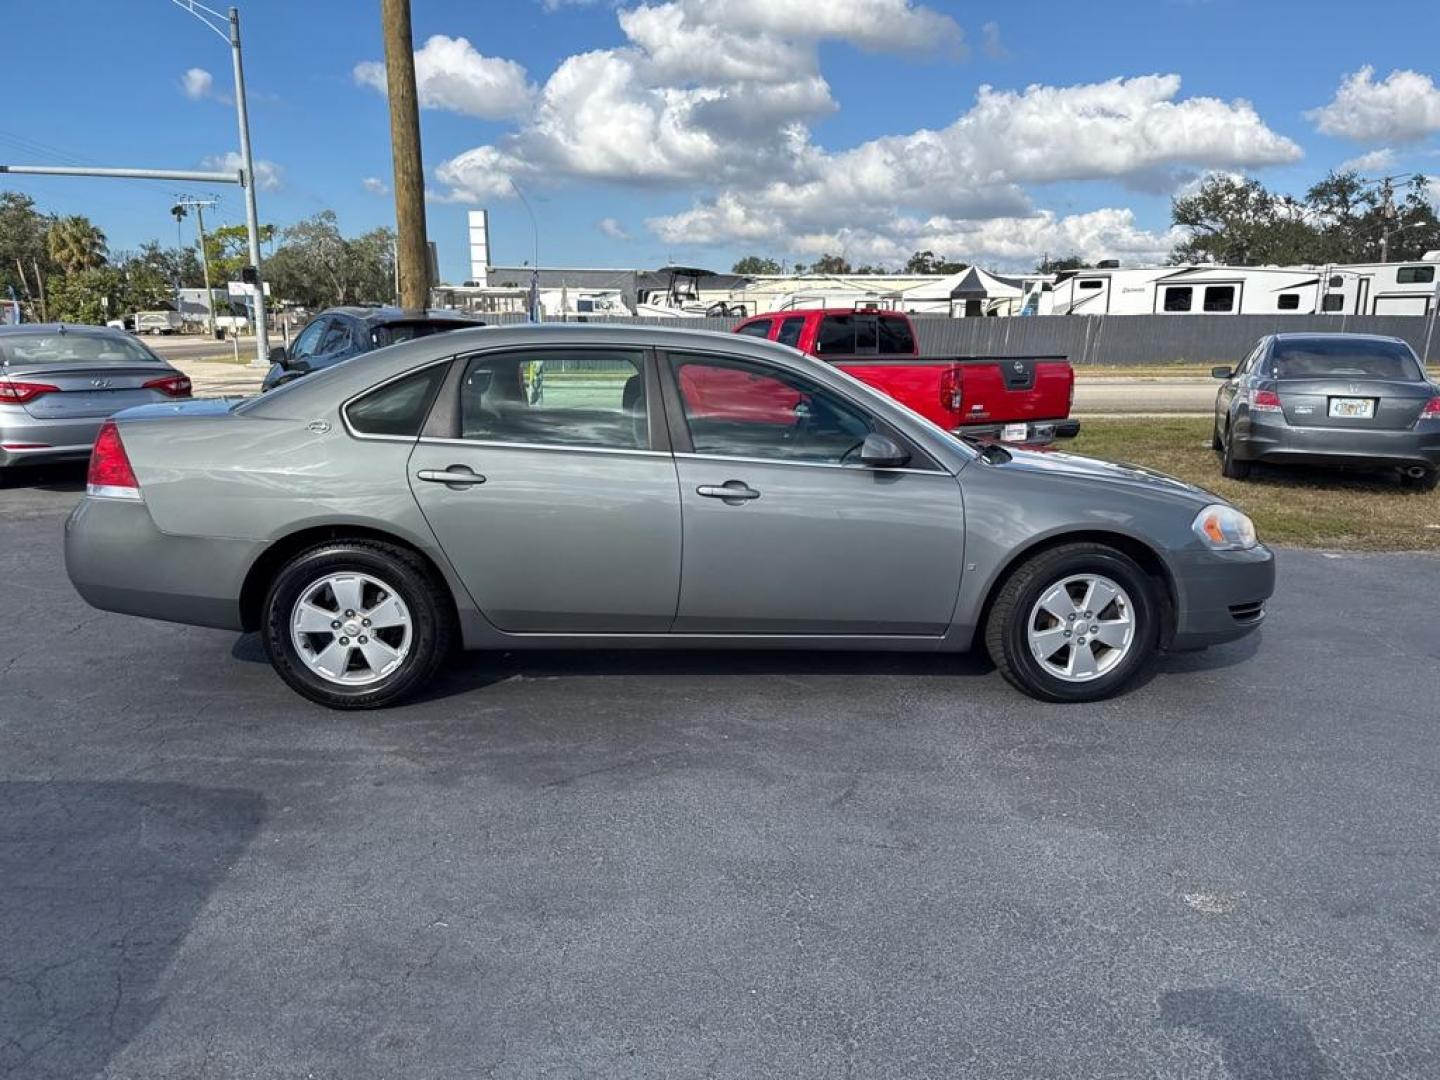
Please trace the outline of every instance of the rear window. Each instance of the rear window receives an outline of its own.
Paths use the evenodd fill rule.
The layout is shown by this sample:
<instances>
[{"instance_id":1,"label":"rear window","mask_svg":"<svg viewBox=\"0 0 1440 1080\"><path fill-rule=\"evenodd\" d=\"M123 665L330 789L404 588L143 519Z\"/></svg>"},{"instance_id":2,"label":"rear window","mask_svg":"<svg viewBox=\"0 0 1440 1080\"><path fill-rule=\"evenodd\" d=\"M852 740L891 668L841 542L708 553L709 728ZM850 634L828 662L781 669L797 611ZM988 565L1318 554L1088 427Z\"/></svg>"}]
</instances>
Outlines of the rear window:
<instances>
[{"instance_id":1,"label":"rear window","mask_svg":"<svg viewBox=\"0 0 1440 1080\"><path fill-rule=\"evenodd\" d=\"M442 363L385 385L352 402L345 410L346 419L355 431L366 434L408 437L418 436L436 392L448 366Z\"/></svg>"},{"instance_id":2,"label":"rear window","mask_svg":"<svg viewBox=\"0 0 1440 1080\"><path fill-rule=\"evenodd\" d=\"M1341 338L1315 338L1307 339L1277 340L1272 354L1271 367L1275 378L1359 377L1398 380L1418 380L1422 377L1417 360L1408 346L1402 342L1372 341Z\"/></svg>"},{"instance_id":3,"label":"rear window","mask_svg":"<svg viewBox=\"0 0 1440 1080\"><path fill-rule=\"evenodd\" d=\"M881 317L879 321L879 352L883 354L890 353L910 354L915 352L915 339L908 319L893 317Z\"/></svg>"},{"instance_id":4,"label":"rear window","mask_svg":"<svg viewBox=\"0 0 1440 1080\"><path fill-rule=\"evenodd\" d=\"M416 321L384 324L376 327L373 332L374 343L377 348L400 343L449 331L472 328L483 324L472 322L438 321Z\"/></svg>"},{"instance_id":5,"label":"rear window","mask_svg":"<svg viewBox=\"0 0 1440 1080\"><path fill-rule=\"evenodd\" d=\"M11 365L51 364L124 363L159 364L160 360L141 344L118 332L113 335L54 331L34 333L16 333L0 336L0 362Z\"/></svg>"}]
</instances>

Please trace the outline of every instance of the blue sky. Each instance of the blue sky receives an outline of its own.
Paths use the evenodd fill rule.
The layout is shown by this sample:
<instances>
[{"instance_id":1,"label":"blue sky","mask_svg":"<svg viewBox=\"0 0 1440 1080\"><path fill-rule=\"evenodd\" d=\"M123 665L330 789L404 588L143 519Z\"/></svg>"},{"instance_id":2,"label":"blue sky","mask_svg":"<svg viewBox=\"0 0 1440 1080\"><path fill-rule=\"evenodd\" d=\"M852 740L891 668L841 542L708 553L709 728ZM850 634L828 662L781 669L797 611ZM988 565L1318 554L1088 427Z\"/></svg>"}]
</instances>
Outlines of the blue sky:
<instances>
[{"instance_id":1,"label":"blue sky","mask_svg":"<svg viewBox=\"0 0 1440 1080\"><path fill-rule=\"evenodd\" d=\"M509 184L522 186L539 216L541 261L549 265L650 266L673 260L723 268L746 252L807 259L823 249L892 262L917 246L995 266L1022 266L1044 251L1143 261L1166 249L1170 195L1208 170L1247 172L1297 194L1331 168L1370 153L1383 171L1440 174L1440 3L1418 3L1383 18L1337 2L1273 0L1105 0L1090 5L884 0L650 0L648 5L564 0L414 0L415 44L421 52L423 141L433 194L428 218L447 278L466 277L465 209L488 206L496 261L519 262L530 255L530 225ZM8 9L0 162L192 167L236 149L228 52L222 42L167 0L61 0ZM256 155L277 168L274 186L260 192L261 218L283 225L327 207L348 233L393 221L389 194L366 189L367 177L388 187L391 173L385 100L356 69L382 57L377 3L368 0L242 1ZM90 214L118 249L177 236L168 209L177 190L219 195L218 223L244 221L239 190L170 183L7 177L3 187L30 192L49 211Z\"/></svg>"}]
</instances>

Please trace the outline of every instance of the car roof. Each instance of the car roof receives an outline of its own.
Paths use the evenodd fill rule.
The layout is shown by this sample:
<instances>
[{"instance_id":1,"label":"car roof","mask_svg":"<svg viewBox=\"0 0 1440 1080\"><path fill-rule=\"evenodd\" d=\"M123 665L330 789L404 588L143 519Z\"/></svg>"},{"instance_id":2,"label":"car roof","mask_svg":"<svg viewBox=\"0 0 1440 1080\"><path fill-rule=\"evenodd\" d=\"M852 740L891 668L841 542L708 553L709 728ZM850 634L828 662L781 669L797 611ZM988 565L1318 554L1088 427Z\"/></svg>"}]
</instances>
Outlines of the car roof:
<instances>
[{"instance_id":1,"label":"car roof","mask_svg":"<svg viewBox=\"0 0 1440 1080\"><path fill-rule=\"evenodd\" d=\"M30 333L62 333L89 336L122 336L127 339L132 338L129 334L116 328L83 324L47 323L21 323L0 325L0 335L8 335Z\"/></svg>"},{"instance_id":2,"label":"car roof","mask_svg":"<svg viewBox=\"0 0 1440 1080\"><path fill-rule=\"evenodd\" d=\"M381 324L395 322L444 321L484 325L483 321L466 312L441 309L414 310L391 306L373 306L349 305L327 308L317 313L316 318L328 315L341 314L370 324Z\"/></svg>"},{"instance_id":3,"label":"car roof","mask_svg":"<svg viewBox=\"0 0 1440 1080\"><path fill-rule=\"evenodd\" d=\"M1396 336L1352 332L1302 331L1277 332L1270 336L1278 341L1334 340L1379 341L1393 343L1406 343L1404 339Z\"/></svg>"},{"instance_id":4,"label":"car roof","mask_svg":"<svg viewBox=\"0 0 1440 1080\"><path fill-rule=\"evenodd\" d=\"M898 316L903 317L907 313L886 309L847 307L829 307L827 308L798 308L758 313L745 321L751 321L762 318L779 318L789 316L806 316L814 314L825 315L840 315L871 314L894 317Z\"/></svg>"}]
</instances>

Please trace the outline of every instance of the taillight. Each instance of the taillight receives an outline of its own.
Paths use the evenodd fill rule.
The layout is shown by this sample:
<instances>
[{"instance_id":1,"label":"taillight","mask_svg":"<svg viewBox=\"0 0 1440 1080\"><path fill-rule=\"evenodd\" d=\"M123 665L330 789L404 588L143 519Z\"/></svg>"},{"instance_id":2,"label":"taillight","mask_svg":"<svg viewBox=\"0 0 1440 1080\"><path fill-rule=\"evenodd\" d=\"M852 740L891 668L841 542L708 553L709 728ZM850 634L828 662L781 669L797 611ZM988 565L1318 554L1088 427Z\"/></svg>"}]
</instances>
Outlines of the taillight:
<instances>
[{"instance_id":1,"label":"taillight","mask_svg":"<svg viewBox=\"0 0 1440 1080\"><path fill-rule=\"evenodd\" d=\"M47 393L59 392L59 387L49 384L16 381L0 377L0 403L13 404L23 404Z\"/></svg>"},{"instance_id":2,"label":"taillight","mask_svg":"<svg viewBox=\"0 0 1440 1080\"><path fill-rule=\"evenodd\" d=\"M951 368L942 372L940 386L940 405L942 409L957 412L961 410L963 402L962 374L959 368Z\"/></svg>"},{"instance_id":3,"label":"taillight","mask_svg":"<svg viewBox=\"0 0 1440 1080\"><path fill-rule=\"evenodd\" d=\"M1440 396L1433 396L1422 408L1419 419L1440 419Z\"/></svg>"},{"instance_id":4,"label":"taillight","mask_svg":"<svg viewBox=\"0 0 1440 1080\"><path fill-rule=\"evenodd\" d=\"M187 376L178 374L150 380L143 384L143 388L156 390L168 396L176 398L189 398L193 390L191 381Z\"/></svg>"},{"instance_id":5,"label":"taillight","mask_svg":"<svg viewBox=\"0 0 1440 1080\"><path fill-rule=\"evenodd\" d=\"M121 439L118 428L113 420L106 420L100 429L92 449L87 478L87 494L93 496L139 500L141 496L138 483Z\"/></svg>"},{"instance_id":6,"label":"taillight","mask_svg":"<svg viewBox=\"0 0 1440 1080\"><path fill-rule=\"evenodd\" d=\"M1253 392L1251 403L1251 410L1257 412L1278 413L1284 411L1281 401L1276 391L1266 390L1257 390Z\"/></svg>"}]
</instances>

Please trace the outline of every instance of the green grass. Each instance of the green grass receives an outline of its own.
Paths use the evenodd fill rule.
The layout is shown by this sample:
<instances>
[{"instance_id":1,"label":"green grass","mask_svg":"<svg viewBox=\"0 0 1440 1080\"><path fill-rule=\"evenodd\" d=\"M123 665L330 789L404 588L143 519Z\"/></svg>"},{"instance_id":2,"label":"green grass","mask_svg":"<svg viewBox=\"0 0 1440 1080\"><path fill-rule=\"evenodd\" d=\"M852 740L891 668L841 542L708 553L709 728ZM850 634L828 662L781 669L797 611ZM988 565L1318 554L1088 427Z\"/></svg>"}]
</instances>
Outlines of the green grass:
<instances>
[{"instance_id":1,"label":"green grass","mask_svg":"<svg viewBox=\"0 0 1440 1080\"><path fill-rule=\"evenodd\" d=\"M1210 449L1211 419L1177 417L1168 419L1140 418L1084 420L1081 435L1060 447L1066 451L1153 468L1207 488L1243 509L1254 519L1263 541L1281 544L1337 550L1440 550L1440 492L1420 493L1404 489L1392 473L1363 474L1297 467L1276 469L1256 465L1249 481L1227 480L1220 475L1218 456Z\"/></svg>"}]
</instances>

